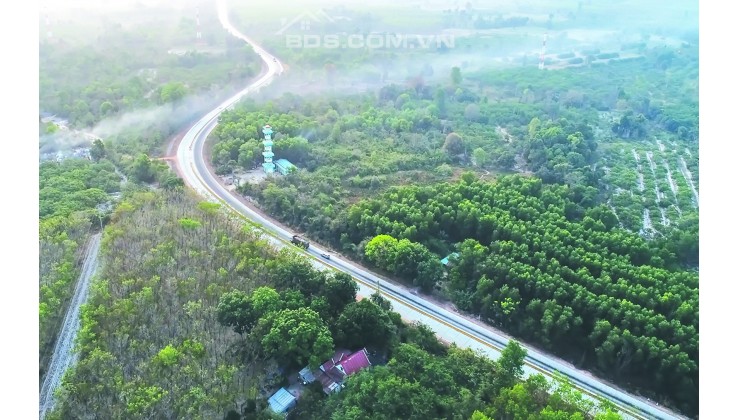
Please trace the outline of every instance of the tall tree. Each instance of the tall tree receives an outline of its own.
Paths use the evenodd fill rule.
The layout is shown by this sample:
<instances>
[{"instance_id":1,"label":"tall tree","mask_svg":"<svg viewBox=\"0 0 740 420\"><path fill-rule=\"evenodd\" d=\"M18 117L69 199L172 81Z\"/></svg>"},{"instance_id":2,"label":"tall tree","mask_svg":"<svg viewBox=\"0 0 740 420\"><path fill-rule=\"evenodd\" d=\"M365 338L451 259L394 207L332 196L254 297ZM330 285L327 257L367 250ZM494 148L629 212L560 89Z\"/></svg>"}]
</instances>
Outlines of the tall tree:
<instances>
[{"instance_id":1,"label":"tall tree","mask_svg":"<svg viewBox=\"0 0 740 420\"><path fill-rule=\"evenodd\" d=\"M462 77L461 70L459 67L452 67L451 72L451 80L453 85L456 86L460 85L462 81Z\"/></svg>"},{"instance_id":2,"label":"tall tree","mask_svg":"<svg viewBox=\"0 0 740 420\"><path fill-rule=\"evenodd\" d=\"M255 324L259 318L253 308L251 300L247 294L238 290L233 290L222 295L217 306L217 320L221 325L233 327L234 331L240 334L251 331Z\"/></svg>"},{"instance_id":3,"label":"tall tree","mask_svg":"<svg viewBox=\"0 0 740 420\"><path fill-rule=\"evenodd\" d=\"M347 305L337 321L336 325L337 335L337 340L339 344L353 349L364 347L373 347L381 349L385 349L390 342L391 337L395 332L395 328L387 312L371 301L363 298L361 301Z\"/></svg>"},{"instance_id":4,"label":"tall tree","mask_svg":"<svg viewBox=\"0 0 740 420\"><path fill-rule=\"evenodd\" d=\"M95 139L92 144L90 151L90 156L94 162L99 162L102 158L106 157L106 151L104 143L101 139Z\"/></svg>"},{"instance_id":5,"label":"tall tree","mask_svg":"<svg viewBox=\"0 0 740 420\"><path fill-rule=\"evenodd\" d=\"M516 341L510 340L497 360L498 386L501 388L507 388L511 386L522 379L524 360L527 353L525 349Z\"/></svg>"},{"instance_id":6,"label":"tall tree","mask_svg":"<svg viewBox=\"0 0 740 420\"><path fill-rule=\"evenodd\" d=\"M307 363L311 367L315 367L332 354L334 347L333 339L327 327L317 312L307 308L302 308L295 310L286 309L275 314L269 332L260 340L267 357L274 357L284 363L289 363L294 366L301 366Z\"/></svg>"},{"instance_id":7,"label":"tall tree","mask_svg":"<svg viewBox=\"0 0 740 420\"><path fill-rule=\"evenodd\" d=\"M464 153L465 147L462 139L460 135L456 133L452 132L446 136L445 141L443 145L443 149L451 156L455 157Z\"/></svg>"}]
</instances>

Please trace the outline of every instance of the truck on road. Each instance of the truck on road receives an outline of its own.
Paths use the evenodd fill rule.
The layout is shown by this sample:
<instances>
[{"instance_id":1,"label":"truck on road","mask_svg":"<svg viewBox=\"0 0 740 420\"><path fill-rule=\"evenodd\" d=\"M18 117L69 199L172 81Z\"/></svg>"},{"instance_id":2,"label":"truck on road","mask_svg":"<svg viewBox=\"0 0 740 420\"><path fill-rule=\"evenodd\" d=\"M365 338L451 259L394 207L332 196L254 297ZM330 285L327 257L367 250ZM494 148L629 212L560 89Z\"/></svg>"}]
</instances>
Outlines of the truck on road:
<instances>
[{"instance_id":1,"label":"truck on road","mask_svg":"<svg viewBox=\"0 0 740 420\"><path fill-rule=\"evenodd\" d=\"M302 237L298 235L293 235L291 242L297 246L298 246L304 249L308 249L309 247L309 241Z\"/></svg>"}]
</instances>

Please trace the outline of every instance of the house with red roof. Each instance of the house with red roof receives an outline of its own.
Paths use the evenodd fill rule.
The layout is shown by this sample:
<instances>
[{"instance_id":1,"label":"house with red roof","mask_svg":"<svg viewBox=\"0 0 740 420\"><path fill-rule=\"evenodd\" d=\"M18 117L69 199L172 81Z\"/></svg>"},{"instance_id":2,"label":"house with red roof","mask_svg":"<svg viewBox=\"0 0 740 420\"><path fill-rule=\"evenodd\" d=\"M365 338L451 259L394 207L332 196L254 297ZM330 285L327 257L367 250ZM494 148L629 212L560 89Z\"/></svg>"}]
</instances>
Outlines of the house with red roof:
<instances>
[{"instance_id":1,"label":"house with red roof","mask_svg":"<svg viewBox=\"0 0 740 420\"><path fill-rule=\"evenodd\" d=\"M314 372L314 376L322 385L324 392L328 395L334 392L339 392L346 378L371 365L368 356L367 350L364 348L354 353L344 350L339 350L328 360L320 366L318 370Z\"/></svg>"}]
</instances>

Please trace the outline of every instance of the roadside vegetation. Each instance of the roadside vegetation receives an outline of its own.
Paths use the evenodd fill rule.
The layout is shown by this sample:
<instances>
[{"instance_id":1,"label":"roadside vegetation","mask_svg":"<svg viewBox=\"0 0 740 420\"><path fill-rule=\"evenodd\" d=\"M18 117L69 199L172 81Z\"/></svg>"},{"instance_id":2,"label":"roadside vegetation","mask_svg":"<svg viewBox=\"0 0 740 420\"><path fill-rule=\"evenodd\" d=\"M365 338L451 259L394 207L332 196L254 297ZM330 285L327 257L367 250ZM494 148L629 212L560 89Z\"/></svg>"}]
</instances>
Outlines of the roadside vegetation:
<instances>
[{"instance_id":1,"label":"roadside vegetation","mask_svg":"<svg viewBox=\"0 0 740 420\"><path fill-rule=\"evenodd\" d=\"M609 404L587 401L564 380L552 387L539 375L523 380L521 371L525 353L517 343L510 344L496 363L470 351L442 345L427 326L406 324L379 295L356 301L356 284L346 274L315 271L310 262L288 249L276 251L250 229L225 217L216 205L195 201L188 193L182 192L140 192L127 195L114 212L102 240L103 264L83 312L79 341L80 361L65 377L56 408L47 418L154 417L197 418L273 418L265 400L304 365L315 366L332 355L334 347L365 348L377 356L376 365L348 379L346 388L329 399L319 390L309 385L293 414L294 418L449 418L475 418L548 414L573 418L613 419Z\"/></svg>"},{"instance_id":2,"label":"roadside vegetation","mask_svg":"<svg viewBox=\"0 0 740 420\"><path fill-rule=\"evenodd\" d=\"M224 115L213 135L212 160L218 174L235 178L262 163L261 126L273 126L276 158L287 158L300 168L295 172L257 182L239 182L238 190L278 219L357 260L369 263L398 280L453 301L457 307L640 393L691 414L698 410L698 208L698 141L696 48L684 46L679 54L665 47L645 50L642 59L547 72L534 69L484 71L468 75L453 67L446 82L438 84L389 85L372 94L301 97L288 94L262 105L248 101ZM439 260L455 251L462 256L444 274ZM641 92L651 87L649 99Z\"/></svg>"},{"instance_id":3,"label":"roadside vegetation","mask_svg":"<svg viewBox=\"0 0 740 420\"><path fill-rule=\"evenodd\" d=\"M112 164L106 161L94 163L84 159L70 159L61 163L51 162L41 164L39 172L39 374L41 379L45 374L55 342L78 276L82 250L91 232L98 229L107 218L113 199L109 194L119 192L120 180Z\"/></svg>"}]
</instances>

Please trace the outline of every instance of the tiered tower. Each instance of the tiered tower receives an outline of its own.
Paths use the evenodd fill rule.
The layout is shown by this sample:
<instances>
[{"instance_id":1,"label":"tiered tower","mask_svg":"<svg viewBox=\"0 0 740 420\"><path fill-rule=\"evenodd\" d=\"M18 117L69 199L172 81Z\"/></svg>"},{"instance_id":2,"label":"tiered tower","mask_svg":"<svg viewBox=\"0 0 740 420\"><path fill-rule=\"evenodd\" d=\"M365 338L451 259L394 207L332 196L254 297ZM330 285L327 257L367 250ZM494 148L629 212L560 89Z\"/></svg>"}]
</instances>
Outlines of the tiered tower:
<instances>
[{"instance_id":1,"label":"tiered tower","mask_svg":"<svg viewBox=\"0 0 740 420\"><path fill-rule=\"evenodd\" d=\"M263 141L264 149L263 154L264 159L263 168L266 174L270 174L275 172L275 165L272 161L274 154L272 151L272 147L273 143L271 137L273 132L270 125L265 125L262 131L266 139Z\"/></svg>"}]
</instances>

